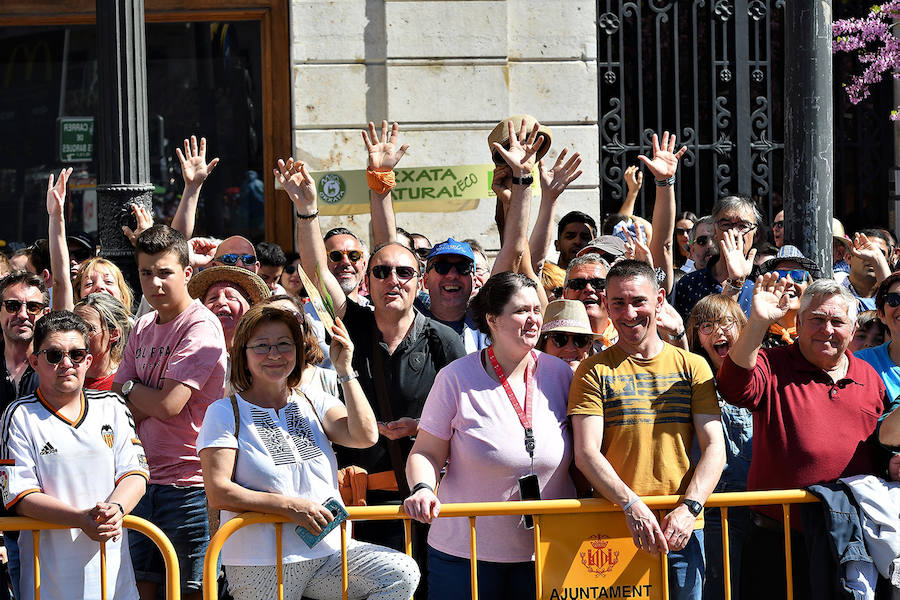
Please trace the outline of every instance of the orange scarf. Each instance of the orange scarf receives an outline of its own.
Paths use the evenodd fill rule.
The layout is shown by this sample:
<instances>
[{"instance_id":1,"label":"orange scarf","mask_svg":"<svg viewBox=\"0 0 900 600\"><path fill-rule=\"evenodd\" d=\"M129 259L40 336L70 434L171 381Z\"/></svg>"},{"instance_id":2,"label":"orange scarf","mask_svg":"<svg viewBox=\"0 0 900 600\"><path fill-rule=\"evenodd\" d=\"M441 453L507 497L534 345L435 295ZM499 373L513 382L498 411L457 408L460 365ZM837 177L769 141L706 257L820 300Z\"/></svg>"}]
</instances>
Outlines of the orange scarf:
<instances>
[{"instance_id":1,"label":"orange scarf","mask_svg":"<svg viewBox=\"0 0 900 600\"><path fill-rule=\"evenodd\" d=\"M776 322L771 324L768 330L768 332L776 336L780 336L787 344L792 344L795 340L797 336L796 327L786 328Z\"/></svg>"}]
</instances>

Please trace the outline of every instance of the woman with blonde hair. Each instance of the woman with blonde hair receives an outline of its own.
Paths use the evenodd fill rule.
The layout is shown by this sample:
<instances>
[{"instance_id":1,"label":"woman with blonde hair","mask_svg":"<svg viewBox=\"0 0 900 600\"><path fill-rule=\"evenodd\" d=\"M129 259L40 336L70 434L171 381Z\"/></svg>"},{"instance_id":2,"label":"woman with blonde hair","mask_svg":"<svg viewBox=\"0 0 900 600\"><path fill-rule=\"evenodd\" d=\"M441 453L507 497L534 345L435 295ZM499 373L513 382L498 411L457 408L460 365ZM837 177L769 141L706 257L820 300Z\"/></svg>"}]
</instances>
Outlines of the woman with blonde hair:
<instances>
[{"instance_id":1,"label":"woman with blonde hair","mask_svg":"<svg viewBox=\"0 0 900 600\"><path fill-rule=\"evenodd\" d=\"M127 340L132 330L131 314L122 303L108 293L93 293L79 300L74 309L74 313L81 317L90 326L89 343L89 351L93 358L87 372L84 387L89 389L110 390L114 376L122 359Z\"/></svg>"},{"instance_id":2,"label":"woman with blonde hair","mask_svg":"<svg viewBox=\"0 0 900 600\"><path fill-rule=\"evenodd\" d=\"M106 293L117 299L130 313L134 297L131 287L125 282L122 272L115 263L101 257L93 257L82 264L73 282L73 290L75 302L79 301L90 294L100 292Z\"/></svg>"}]
</instances>

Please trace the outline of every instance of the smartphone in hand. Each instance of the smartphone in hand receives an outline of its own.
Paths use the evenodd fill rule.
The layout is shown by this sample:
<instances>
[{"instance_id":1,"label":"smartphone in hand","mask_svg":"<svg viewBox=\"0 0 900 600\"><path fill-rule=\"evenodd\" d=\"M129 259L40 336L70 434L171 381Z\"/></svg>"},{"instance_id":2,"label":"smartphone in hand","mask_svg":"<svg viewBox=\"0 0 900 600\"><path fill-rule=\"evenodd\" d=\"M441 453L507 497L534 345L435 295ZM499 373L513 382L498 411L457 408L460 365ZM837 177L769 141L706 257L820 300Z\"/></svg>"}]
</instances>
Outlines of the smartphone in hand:
<instances>
[{"instance_id":1,"label":"smartphone in hand","mask_svg":"<svg viewBox=\"0 0 900 600\"><path fill-rule=\"evenodd\" d=\"M326 500L322 505L332 513L333 520L325 526L319 534L314 534L305 528L299 525L295 527L295 531L300 538L306 543L308 547L312 548L316 545L334 529L347 519L349 515L344 507L339 501L332 497Z\"/></svg>"}]
</instances>

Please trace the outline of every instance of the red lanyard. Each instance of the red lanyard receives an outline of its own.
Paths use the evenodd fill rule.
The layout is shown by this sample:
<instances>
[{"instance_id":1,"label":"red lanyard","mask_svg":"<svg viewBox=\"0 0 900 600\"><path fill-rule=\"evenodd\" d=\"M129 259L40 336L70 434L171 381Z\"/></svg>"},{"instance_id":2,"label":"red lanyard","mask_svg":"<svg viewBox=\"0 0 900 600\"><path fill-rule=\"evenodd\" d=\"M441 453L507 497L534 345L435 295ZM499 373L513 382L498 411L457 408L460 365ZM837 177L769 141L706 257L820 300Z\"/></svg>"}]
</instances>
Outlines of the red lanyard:
<instances>
[{"instance_id":1,"label":"red lanyard","mask_svg":"<svg viewBox=\"0 0 900 600\"><path fill-rule=\"evenodd\" d=\"M525 431L525 448L532 460L534 456L535 442L532 426L532 410L534 387L534 368L537 358L533 351L531 355L533 361L526 366L525 377L525 411L519 404L506 376L496 358L493 347L488 347L488 356L492 366L504 389Z\"/></svg>"}]
</instances>

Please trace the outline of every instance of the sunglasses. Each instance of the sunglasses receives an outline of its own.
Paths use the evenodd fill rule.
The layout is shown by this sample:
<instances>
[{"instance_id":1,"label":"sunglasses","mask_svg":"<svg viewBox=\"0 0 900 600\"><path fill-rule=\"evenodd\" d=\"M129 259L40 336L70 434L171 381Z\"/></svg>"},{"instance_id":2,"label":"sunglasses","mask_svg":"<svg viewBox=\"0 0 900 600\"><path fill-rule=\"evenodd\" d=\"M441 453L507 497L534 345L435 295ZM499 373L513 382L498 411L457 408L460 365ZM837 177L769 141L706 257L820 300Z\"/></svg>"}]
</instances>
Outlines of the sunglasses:
<instances>
[{"instance_id":1,"label":"sunglasses","mask_svg":"<svg viewBox=\"0 0 900 600\"><path fill-rule=\"evenodd\" d=\"M58 349L42 349L35 354L39 355L43 354L47 362L52 365L56 365L61 362L64 356L68 356L73 364L81 364L85 359L88 354L88 349L82 349L60 350Z\"/></svg>"},{"instance_id":2,"label":"sunglasses","mask_svg":"<svg viewBox=\"0 0 900 600\"><path fill-rule=\"evenodd\" d=\"M47 307L44 303L37 301L30 301L23 303L22 301L11 299L3 300L3 306L7 312L14 314L19 312L19 311L24 304L26 308L26 313L33 316L38 314Z\"/></svg>"},{"instance_id":3,"label":"sunglasses","mask_svg":"<svg viewBox=\"0 0 900 600\"><path fill-rule=\"evenodd\" d=\"M436 261L429 266L428 269L436 271L439 275L447 275L453 268L459 275L463 276L470 275L474 269L474 265L469 261L458 262Z\"/></svg>"},{"instance_id":4,"label":"sunglasses","mask_svg":"<svg viewBox=\"0 0 900 600\"><path fill-rule=\"evenodd\" d=\"M86 248L80 246L76 248L69 248L70 259L80 263L81 262L85 261L94 256L94 253L90 250Z\"/></svg>"},{"instance_id":5,"label":"sunglasses","mask_svg":"<svg viewBox=\"0 0 900 600\"><path fill-rule=\"evenodd\" d=\"M675 233L678 235L688 235L691 230L692 229L680 228L675 228Z\"/></svg>"},{"instance_id":6,"label":"sunglasses","mask_svg":"<svg viewBox=\"0 0 900 600\"><path fill-rule=\"evenodd\" d=\"M885 294L884 299L885 304L893 308L900 306L900 293L889 293Z\"/></svg>"},{"instance_id":7,"label":"sunglasses","mask_svg":"<svg viewBox=\"0 0 900 600\"><path fill-rule=\"evenodd\" d=\"M582 350L588 347L593 342L593 336L585 334L577 334L561 332L551 332L548 337L556 347L560 349L568 345L571 340L577 348Z\"/></svg>"},{"instance_id":8,"label":"sunglasses","mask_svg":"<svg viewBox=\"0 0 900 600\"><path fill-rule=\"evenodd\" d=\"M239 254L232 253L219 256L215 260L229 266L235 266L239 260L245 265L251 266L257 263L257 257L251 254Z\"/></svg>"},{"instance_id":9,"label":"sunglasses","mask_svg":"<svg viewBox=\"0 0 900 600\"><path fill-rule=\"evenodd\" d=\"M297 265L288 265L284 267L284 273L289 274L287 275L292 275L296 273L298 268Z\"/></svg>"},{"instance_id":10,"label":"sunglasses","mask_svg":"<svg viewBox=\"0 0 900 600\"><path fill-rule=\"evenodd\" d=\"M727 331L735 326L736 322L733 318L727 317L718 321L706 321L701 323L698 328L699 332L705 335L709 335L713 333L716 325L720 326L723 331Z\"/></svg>"},{"instance_id":11,"label":"sunglasses","mask_svg":"<svg viewBox=\"0 0 900 600\"><path fill-rule=\"evenodd\" d=\"M388 278L392 272L396 273L397 277L400 281L406 281L418 275L415 267L404 266L378 265L371 268L371 273L376 279L383 280Z\"/></svg>"},{"instance_id":12,"label":"sunglasses","mask_svg":"<svg viewBox=\"0 0 900 600\"><path fill-rule=\"evenodd\" d=\"M605 278L594 277L596 278L576 278L570 279L566 284L566 288L578 291L584 290L589 283L595 291L601 291L605 290Z\"/></svg>"},{"instance_id":13,"label":"sunglasses","mask_svg":"<svg viewBox=\"0 0 900 600\"><path fill-rule=\"evenodd\" d=\"M791 270L774 270L778 274L780 278L787 278L796 283L804 283L811 280L811 275L807 270L799 269L793 269Z\"/></svg>"},{"instance_id":14,"label":"sunglasses","mask_svg":"<svg viewBox=\"0 0 900 600\"><path fill-rule=\"evenodd\" d=\"M775 228L783 228L784 226L784 221L775 221L772 227Z\"/></svg>"},{"instance_id":15,"label":"sunglasses","mask_svg":"<svg viewBox=\"0 0 900 600\"><path fill-rule=\"evenodd\" d=\"M347 256L350 262L358 262L362 257L362 252L358 250L333 250L328 253L329 260L336 263L341 261L344 256Z\"/></svg>"},{"instance_id":16,"label":"sunglasses","mask_svg":"<svg viewBox=\"0 0 900 600\"><path fill-rule=\"evenodd\" d=\"M253 346L248 346L247 349L258 355L267 355L274 349L279 354L287 354L294 351L295 345L293 342L280 342L276 344L260 344Z\"/></svg>"},{"instance_id":17,"label":"sunglasses","mask_svg":"<svg viewBox=\"0 0 900 600\"><path fill-rule=\"evenodd\" d=\"M425 260L431 252L433 248L424 247L415 249L415 253L422 259Z\"/></svg>"},{"instance_id":18,"label":"sunglasses","mask_svg":"<svg viewBox=\"0 0 900 600\"><path fill-rule=\"evenodd\" d=\"M707 244L711 244L713 240L712 236L705 235L701 235L694 240L693 244L701 246L706 246Z\"/></svg>"}]
</instances>

